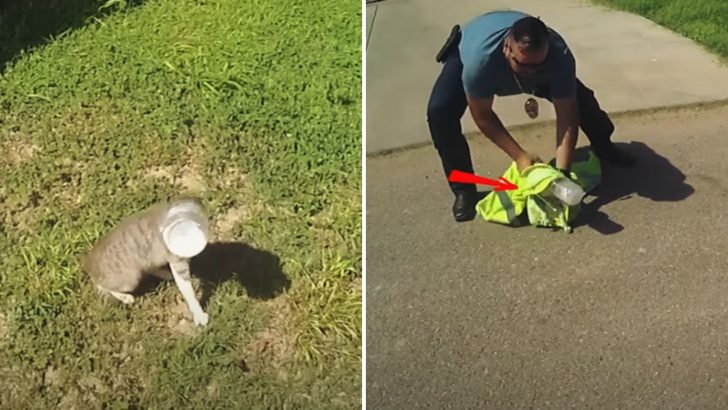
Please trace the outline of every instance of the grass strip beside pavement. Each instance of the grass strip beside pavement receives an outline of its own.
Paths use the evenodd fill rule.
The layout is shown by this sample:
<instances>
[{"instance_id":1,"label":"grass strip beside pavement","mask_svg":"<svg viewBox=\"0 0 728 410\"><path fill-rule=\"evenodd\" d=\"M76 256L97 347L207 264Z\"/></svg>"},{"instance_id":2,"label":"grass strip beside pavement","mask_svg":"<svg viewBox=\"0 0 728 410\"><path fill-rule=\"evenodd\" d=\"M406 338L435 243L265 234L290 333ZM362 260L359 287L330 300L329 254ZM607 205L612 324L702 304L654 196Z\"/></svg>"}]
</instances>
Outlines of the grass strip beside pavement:
<instances>
[{"instance_id":1,"label":"grass strip beside pavement","mask_svg":"<svg viewBox=\"0 0 728 410\"><path fill-rule=\"evenodd\" d=\"M725 23L728 18L728 2L721 0L698 0L694 1L674 0L591 0L595 3L640 15L662 26L704 45L707 49L719 55L723 61L728 61L728 32L725 28Z\"/></svg>"}]
</instances>

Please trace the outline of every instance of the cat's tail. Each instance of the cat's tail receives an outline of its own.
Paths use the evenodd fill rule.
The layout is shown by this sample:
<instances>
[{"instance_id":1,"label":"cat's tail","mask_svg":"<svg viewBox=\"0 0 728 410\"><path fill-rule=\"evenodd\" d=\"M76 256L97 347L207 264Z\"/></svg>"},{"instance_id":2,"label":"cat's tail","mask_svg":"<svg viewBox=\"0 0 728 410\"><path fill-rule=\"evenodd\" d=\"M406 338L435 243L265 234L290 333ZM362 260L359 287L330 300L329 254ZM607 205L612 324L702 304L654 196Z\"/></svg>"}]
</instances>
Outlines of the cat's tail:
<instances>
[{"instance_id":1,"label":"cat's tail","mask_svg":"<svg viewBox=\"0 0 728 410\"><path fill-rule=\"evenodd\" d=\"M80 268L82 272L86 274L93 284L97 284L97 275L95 274L95 270L93 264L93 259L89 253L87 253L80 256Z\"/></svg>"},{"instance_id":2,"label":"cat's tail","mask_svg":"<svg viewBox=\"0 0 728 410\"><path fill-rule=\"evenodd\" d=\"M90 253L86 253L80 256L80 267L82 271L88 274L91 274L92 270L92 259Z\"/></svg>"}]
</instances>

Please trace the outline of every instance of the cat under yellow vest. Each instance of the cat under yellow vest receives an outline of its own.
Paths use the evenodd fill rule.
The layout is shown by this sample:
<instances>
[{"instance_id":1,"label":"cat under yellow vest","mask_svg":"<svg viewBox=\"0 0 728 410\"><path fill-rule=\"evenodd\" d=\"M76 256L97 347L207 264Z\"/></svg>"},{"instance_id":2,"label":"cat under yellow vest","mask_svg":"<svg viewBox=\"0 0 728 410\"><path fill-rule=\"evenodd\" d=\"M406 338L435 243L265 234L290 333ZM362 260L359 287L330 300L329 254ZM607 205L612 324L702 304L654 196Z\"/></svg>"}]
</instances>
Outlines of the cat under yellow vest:
<instances>
[{"instance_id":1,"label":"cat under yellow vest","mask_svg":"<svg viewBox=\"0 0 728 410\"><path fill-rule=\"evenodd\" d=\"M548 186L563 175L557 170L546 164L537 163L525 169L520 174L514 161L502 176L519 187L515 190L501 191L492 191L476 205L477 213L487 221L513 226L520 226L527 223L531 225L544 227L559 228L569 232L573 229L571 225L578 214L581 205L569 206L548 194ZM589 158L585 161L573 163L570 177L587 192L596 187L601 181L601 165L599 160L591 151ZM526 210L527 221L521 217Z\"/></svg>"}]
</instances>

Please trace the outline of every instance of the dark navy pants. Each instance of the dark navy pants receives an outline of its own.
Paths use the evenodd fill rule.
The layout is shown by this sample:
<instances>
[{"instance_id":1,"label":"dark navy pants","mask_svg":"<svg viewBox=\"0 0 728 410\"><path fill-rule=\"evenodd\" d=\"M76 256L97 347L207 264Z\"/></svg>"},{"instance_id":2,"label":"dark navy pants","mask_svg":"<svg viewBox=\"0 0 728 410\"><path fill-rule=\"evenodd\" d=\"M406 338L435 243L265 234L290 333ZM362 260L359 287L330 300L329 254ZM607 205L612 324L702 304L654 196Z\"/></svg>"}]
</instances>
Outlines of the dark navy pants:
<instances>
[{"instance_id":1,"label":"dark navy pants","mask_svg":"<svg viewBox=\"0 0 728 410\"><path fill-rule=\"evenodd\" d=\"M432 90L427 109L427 119L431 137L442 163L446 178L452 170L473 173L473 167L468 144L462 133L461 119L468 107L462 82L462 75L463 67L457 47L447 58ZM577 97L580 114L580 127L591 143L592 148L596 151L611 144L610 138L614 130L614 126L607 113L602 110L592 91L577 79ZM449 183L453 192L473 191L477 188L471 184ZM543 89L536 92L537 96L551 101L548 89Z\"/></svg>"}]
</instances>

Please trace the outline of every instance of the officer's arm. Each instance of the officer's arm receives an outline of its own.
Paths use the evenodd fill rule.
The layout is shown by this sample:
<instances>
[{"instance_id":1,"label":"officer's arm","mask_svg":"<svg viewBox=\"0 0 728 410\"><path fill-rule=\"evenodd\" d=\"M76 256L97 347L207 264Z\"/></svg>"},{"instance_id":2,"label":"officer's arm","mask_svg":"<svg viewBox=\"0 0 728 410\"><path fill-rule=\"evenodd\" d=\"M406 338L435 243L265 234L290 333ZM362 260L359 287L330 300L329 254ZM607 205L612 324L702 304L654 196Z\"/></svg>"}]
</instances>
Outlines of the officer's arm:
<instances>
[{"instance_id":1,"label":"officer's arm","mask_svg":"<svg viewBox=\"0 0 728 410\"><path fill-rule=\"evenodd\" d=\"M569 170L571 166L573 158L573 154L578 137L579 117L579 111L576 96L569 98L554 99L553 102L556 114L557 143L556 160L556 167L563 170Z\"/></svg>"},{"instance_id":2,"label":"officer's arm","mask_svg":"<svg viewBox=\"0 0 728 410\"><path fill-rule=\"evenodd\" d=\"M493 110L493 98L477 98L466 94L467 100L471 115L481 132L493 142L515 161L517 161L527 155L525 151L520 146L512 137L506 129L499 118Z\"/></svg>"},{"instance_id":3,"label":"officer's arm","mask_svg":"<svg viewBox=\"0 0 728 410\"><path fill-rule=\"evenodd\" d=\"M567 49L564 53L551 84L551 91L556 114L557 142L556 163L558 169L569 170L571 166L573 153L577 141L580 114L577 99L576 61L572 53Z\"/></svg>"}]
</instances>

